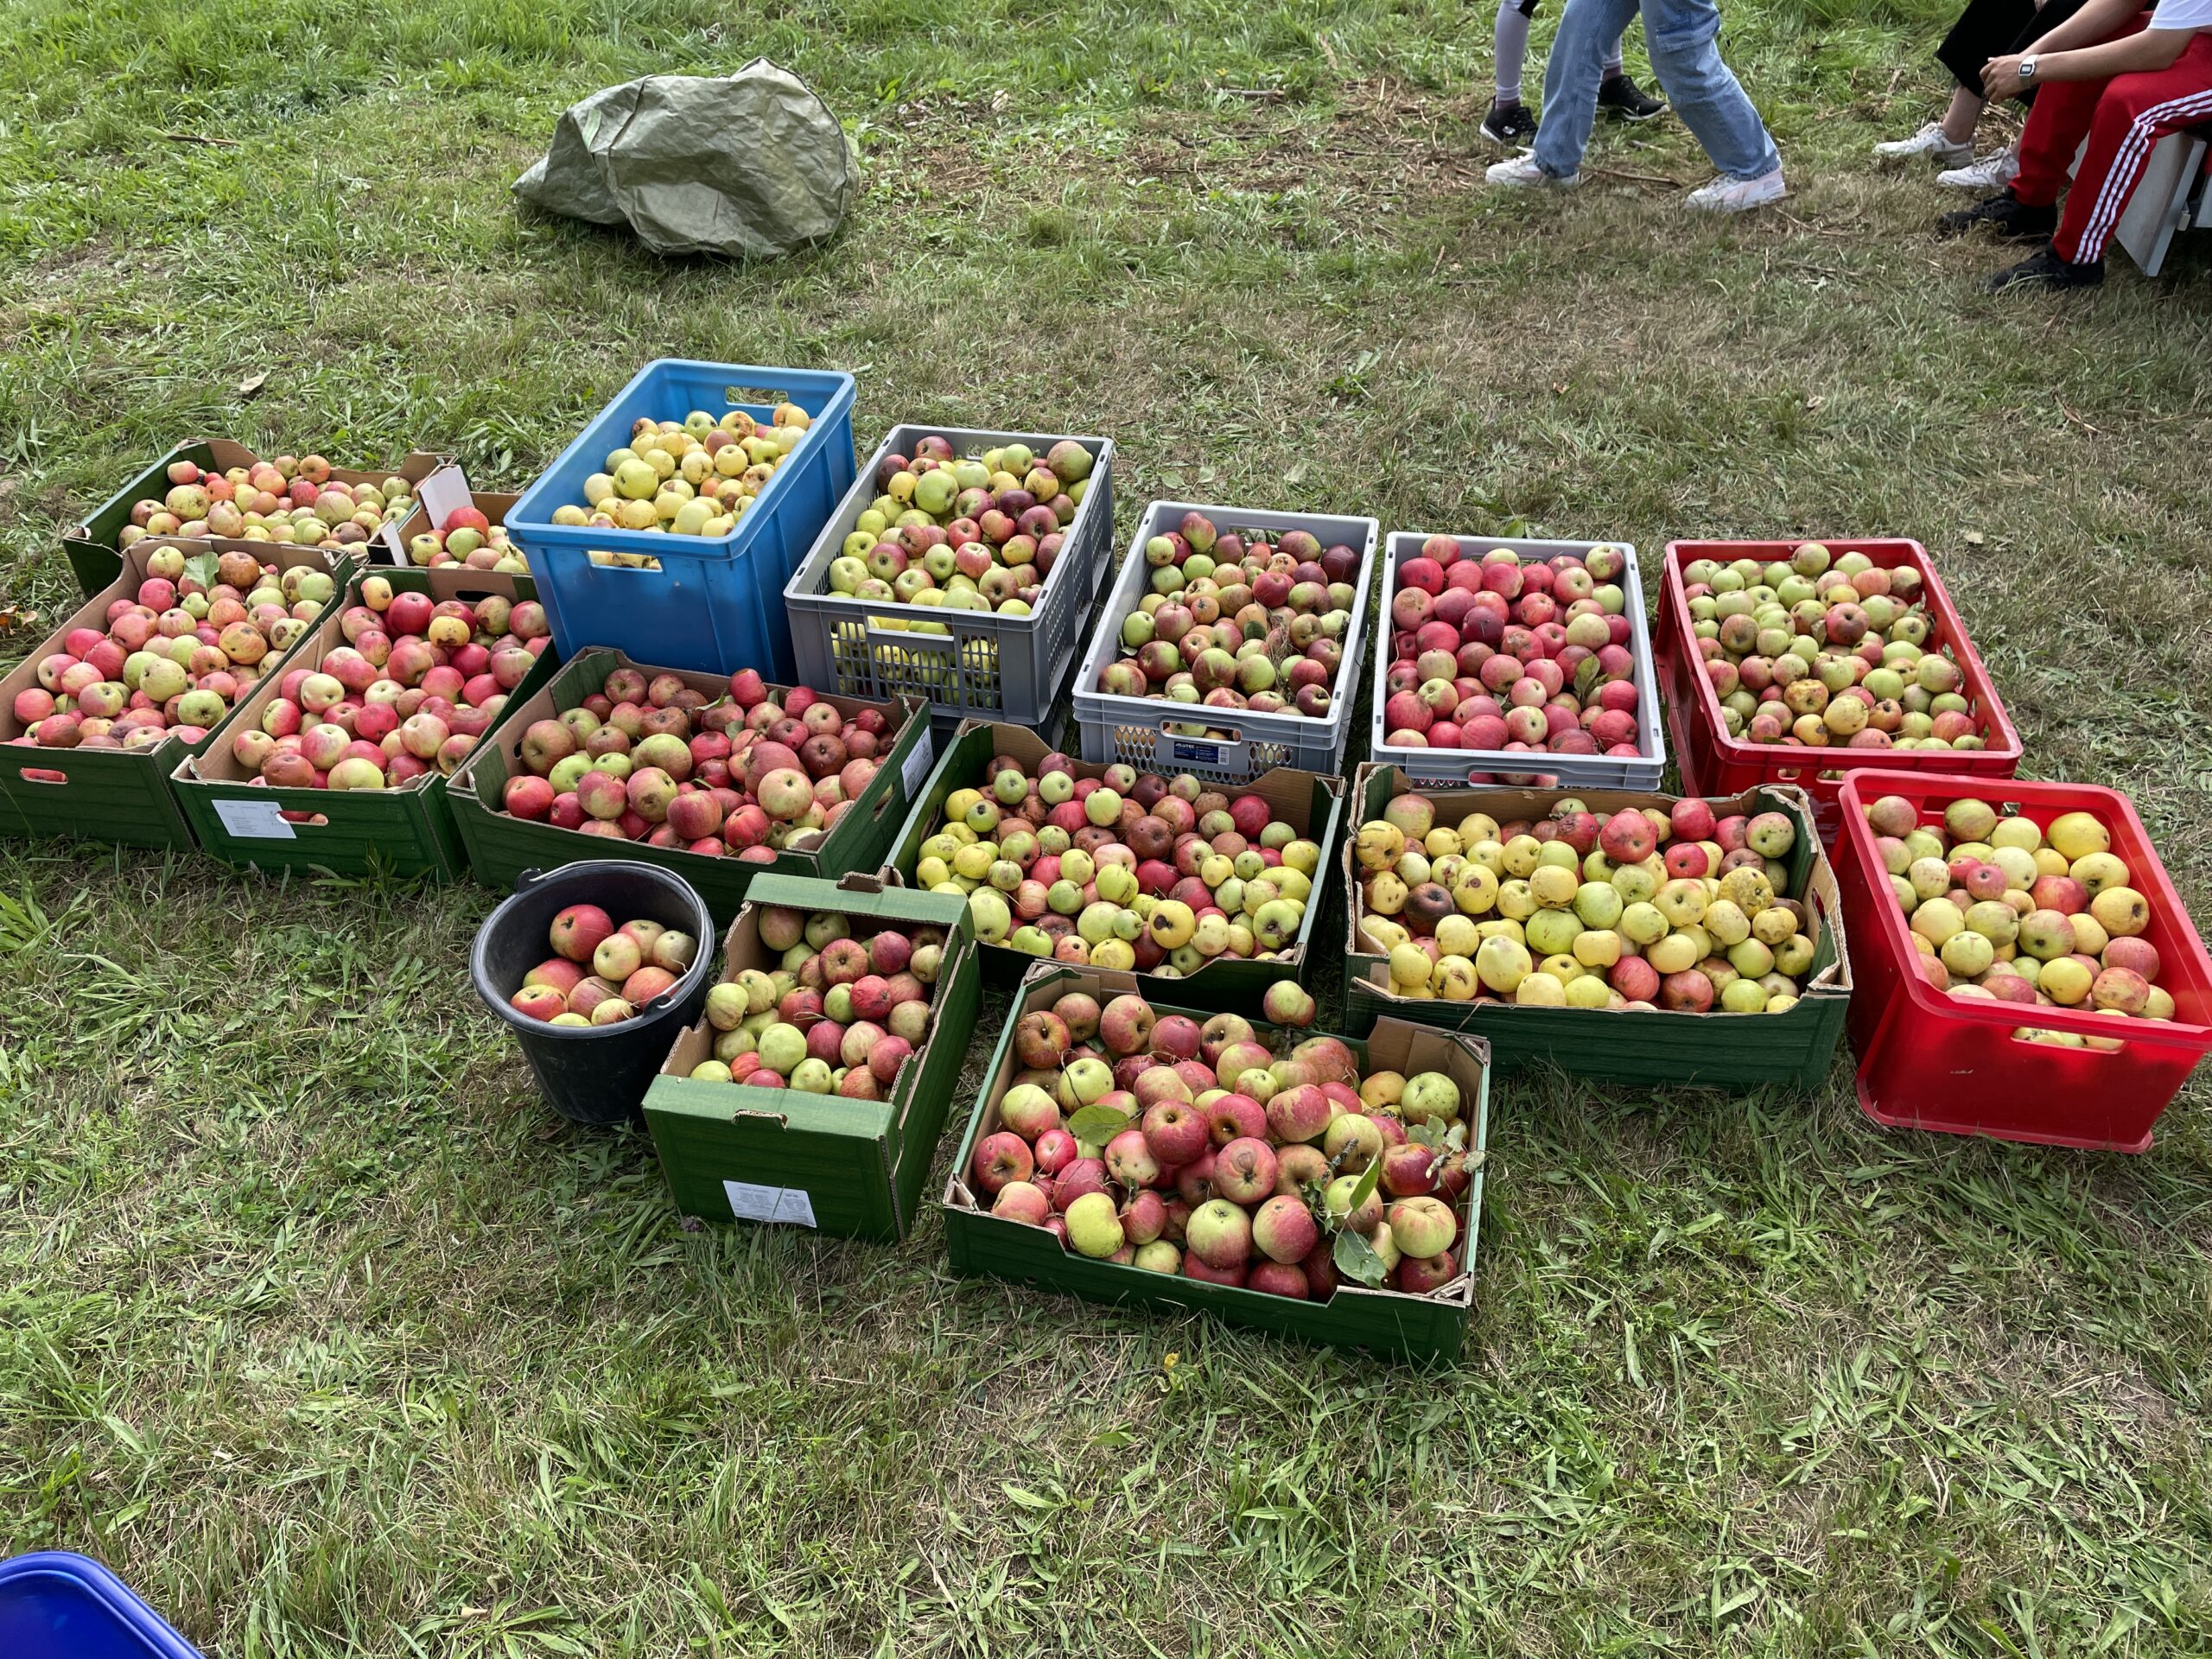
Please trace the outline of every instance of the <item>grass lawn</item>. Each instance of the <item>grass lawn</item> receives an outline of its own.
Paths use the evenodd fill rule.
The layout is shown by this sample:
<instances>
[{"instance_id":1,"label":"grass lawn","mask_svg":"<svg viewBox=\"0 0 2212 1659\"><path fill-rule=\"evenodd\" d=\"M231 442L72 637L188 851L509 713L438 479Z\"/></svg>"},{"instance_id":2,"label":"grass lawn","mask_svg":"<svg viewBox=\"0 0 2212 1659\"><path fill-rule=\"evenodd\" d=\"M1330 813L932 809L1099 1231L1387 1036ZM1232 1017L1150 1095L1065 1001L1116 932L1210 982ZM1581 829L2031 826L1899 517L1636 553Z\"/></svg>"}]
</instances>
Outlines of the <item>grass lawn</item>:
<instances>
[{"instance_id":1,"label":"grass lawn","mask_svg":"<svg viewBox=\"0 0 2212 1659\"><path fill-rule=\"evenodd\" d=\"M1514 1077L1497 1088L1475 1325L1459 1369L1433 1375L950 1277L934 1217L899 1250L677 1224L645 1140L560 1125L467 989L464 953L489 893L251 880L198 860L0 842L0 1547L98 1554L214 1655L1103 1653L2166 1655L2212 1649L2212 1084L2198 1077L2144 1158L2077 1155L1877 1131L1853 1105L1846 1056L1816 1098L1626 1092ZM482 481L524 481L651 356L852 367L864 445L899 419L1112 433L1124 517L1156 494L1376 514L1389 528L1616 537L1910 533L1935 553L2030 744L2029 772L2129 788L2200 921L2212 925L2212 635L2202 627L2212 327L2202 251L2062 304L1979 293L2000 251L1935 240L1931 183L1873 174L1866 150L1935 111L1940 0L1749 0L1731 9L1728 49L1780 139L1796 194L1748 222L1691 223L1671 199L1707 175L1679 124L1600 133L1591 183L1568 200L1480 194L1489 1L782 3L16 0L0 14L0 603L63 614L75 593L55 531L184 434L380 463L414 446L458 452ZM866 201L836 246L766 268L658 261L599 231L516 215L506 190L573 97L647 70L728 69L765 53L811 77L860 135Z\"/></svg>"}]
</instances>

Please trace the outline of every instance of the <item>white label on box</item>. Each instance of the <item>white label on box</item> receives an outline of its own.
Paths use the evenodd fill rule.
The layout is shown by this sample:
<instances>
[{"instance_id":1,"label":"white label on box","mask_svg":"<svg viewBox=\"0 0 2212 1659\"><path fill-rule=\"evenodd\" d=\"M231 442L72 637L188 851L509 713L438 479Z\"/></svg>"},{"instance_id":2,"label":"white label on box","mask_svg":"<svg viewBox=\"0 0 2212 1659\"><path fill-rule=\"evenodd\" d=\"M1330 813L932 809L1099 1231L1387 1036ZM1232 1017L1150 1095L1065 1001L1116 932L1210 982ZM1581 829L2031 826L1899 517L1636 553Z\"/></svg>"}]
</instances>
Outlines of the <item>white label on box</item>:
<instances>
[{"instance_id":1,"label":"white label on box","mask_svg":"<svg viewBox=\"0 0 2212 1659\"><path fill-rule=\"evenodd\" d=\"M734 1217L741 1220L798 1224L813 1230L817 1224L809 1194L804 1189L780 1187L726 1179L722 1183Z\"/></svg>"},{"instance_id":2,"label":"white label on box","mask_svg":"<svg viewBox=\"0 0 2212 1659\"><path fill-rule=\"evenodd\" d=\"M448 465L432 471L418 485L417 499L424 509L432 530L437 529L452 512L472 505L472 495L464 474L459 465Z\"/></svg>"},{"instance_id":3,"label":"white label on box","mask_svg":"<svg viewBox=\"0 0 2212 1659\"><path fill-rule=\"evenodd\" d=\"M909 798L918 798L920 789L929 776L933 762L932 734L929 728L927 713L925 709L913 716L923 727L918 741L902 765L901 780L904 790Z\"/></svg>"},{"instance_id":4,"label":"white label on box","mask_svg":"<svg viewBox=\"0 0 2212 1659\"><path fill-rule=\"evenodd\" d=\"M217 798L211 804L228 833L244 838L274 839L296 839L293 825L283 818L280 804L273 800L257 800Z\"/></svg>"}]
</instances>

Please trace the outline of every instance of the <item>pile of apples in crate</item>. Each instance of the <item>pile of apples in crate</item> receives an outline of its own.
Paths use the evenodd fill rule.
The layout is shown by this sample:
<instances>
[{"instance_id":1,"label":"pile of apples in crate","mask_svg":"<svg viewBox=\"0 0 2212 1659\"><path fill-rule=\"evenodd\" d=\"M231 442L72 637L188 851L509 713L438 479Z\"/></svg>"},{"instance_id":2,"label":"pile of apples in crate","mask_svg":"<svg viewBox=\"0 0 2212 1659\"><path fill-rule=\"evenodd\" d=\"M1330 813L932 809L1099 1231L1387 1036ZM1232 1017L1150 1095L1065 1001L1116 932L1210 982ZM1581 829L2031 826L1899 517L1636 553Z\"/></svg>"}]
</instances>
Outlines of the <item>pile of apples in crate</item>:
<instances>
[{"instance_id":1,"label":"pile of apples in crate","mask_svg":"<svg viewBox=\"0 0 2212 1659\"><path fill-rule=\"evenodd\" d=\"M770 426L761 427L746 410L733 410L719 419L704 411L692 411L680 422L640 417L632 426L630 442L607 455L601 471L588 475L583 486L584 503L563 503L550 514L556 524L715 537L728 536L783 462L796 452L811 425L810 416L795 404L775 407ZM643 566L654 563L648 555L593 553L594 562Z\"/></svg>"},{"instance_id":2,"label":"pile of apples in crate","mask_svg":"<svg viewBox=\"0 0 2212 1659\"><path fill-rule=\"evenodd\" d=\"M1353 848L1360 878L1358 929L1368 942L1388 951L1392 993L1405 998L1591 1008L1657 1007L1693 1012L1782 1013L1794 1006L1815 958L1814 923L1806 905L1783 892L1798 825L1781 811L1717 818L1703 800L1679 799L1669 810L1626 808L1601 820L1576 798L1561 799L1542 821L1500 823L1480 811L1447 826L1427 796L1408 791L1387 803L1382 817L1362 825Z\"/></svg>"},{"instance_id":3,"label":"pile of apples in crate","mask_svg":"<svg viewBox=\"0 0 2212 1659\"><path fill-rule=\"evenodd\" d=\"M556 916L548 931L552 956L529 971L510 1003L520 1013L555 1026L608 1026L627 1020L648 1002L674 988L696 957L699 943L695 937L646 918L617 924L604 908L588 904L567 906Z\"/></svg>"},{"instance_id":4,"label":"pile of apples in crate","mask_svg":"<svg viewBox=\"0 0 2212 1659\"><path fill-rule=\"evenodd\" d=\"M2143 934L2151 924L2151 901L2133 885L2127 863L2111 851L2110 831L2086 810L2063 813L2044 830L2025 817L2002 817L1985 801L1969 798L1949 803L1939 825L1923 824L1913 802L1890 795L1865 807L1897 903L1907 919L1919 970L1929 983L1958 999L1991 999L2019 1006L2075 1008L2124 1018L2172 1019L2173 997L2158 984L2160 953ZM2123 1040L2023 1027L2014 1035L2060 1046L2119 1049Z\"/></svg>"},{"instance_id":5,"label":"pile of apples in crate","mask_svg":"<svg viewBox=\"0 0 2212 1659\"><path fill-rule=\"evenodd\" d=\"M1078 1255L1302 1300L1327 1300L1343 1278L1419 1294L1440 1289L1458 1276L1465 1199L1474 1171L1459 1086L1444 1073L1360 1072L1351 1049L1334 1037L1310 1037L1279 1056L1237 1015L1161 1014L1133 994L1106 1001L1074 992L1019 1018L1013 1036L1020 1066L999 1103L1000 1128L977 1141L967 1176L995 1215L1047 1229Z\"/></svg>"},{"instance_id":6,"label":"pile of apples in crate","mask_svg":"<svg viewBox=\"0 0 2212 1659\"><path fill-rule=\"evenodd\" d=\"M1008 755L993 758L982 789L958 789L946 798L944 820L920 848L916 879L926 890L966 894L978 938L1044 958L1173 976L1190 974L1216 957L1254 959L1278 957L1295 942L1305 918L1321 849L1275 817L1263 796L1211 788L1186 774L1171 779L1116 763L1097 778L1077 777L1070 757L1048 753L1032 773ZM1311 1022L1313 1002L1291 980L1270 988L1269 1017L1291 1025Z\"/></svg>"},{"instance_id":7,"label":"pile of apples in crate","mask_svg":"<svg viewBox=\"0 0 2212 1659\"><path fill-rule=\"evenodd\" d=\"M1150 573L1148 590L1120 625L1119 641L1126 653L1101 669L1096 690L1106 694L1325 721L1335 711L1332 696L1357 594L1352 585L1361 563L1357 550L1344 544L1323 548L1312 533L1223 531L1204 515L1192 511L1174 530L1150 537L1141 551ZM1198 736L1209 728L1204 720L1169 727L1171 732Z\"/></svg>"},{"instance_id":8,"label":"pile of apples in crate","mask_svg":"<svg viewBox=\"0 0 2212 1659\"><path fill-rule=\"evenodd\" d=\"M1627 566L1624 553L1609 545L1534 560L1503 547L1473 556L1451 536L1434 536L1398 569L1391 607L1392 658L1384 676L1382 721L1386 746L1402 747L1637 757L1638 697L1624 590L1618 584Z\"/></svg>"},{"instance_id":9,"label":"pile of apples in crate","mask_svg":"<svg viewBox=\"0 0 2212 1659\"><path fill-rule=\"evenodd\" d=\"M187 557L181 549L154 550L134 599L117 599L109 605L103 628L73 628L36 667L38 683L17 693L11 713L26 728L15 745L50 748L150 749L171 737L198 743L260 677L265 664L274 661L315 622L335 590L330 574L301 566L281 572L243 550Z\"/></svg>"},{"instance_id":10,"label":"pile of apples in crate","mask_svg":"<svg viewBox=\"0 0 2212 1659\"><path fill-rule=\"evenodd\" d=\"M400 524L414 509L414 486L403 478L391 475L378 484L346 484L334 479L332 463L317 454L297 459L288 455L221 473L207 472L191 461L175 461L168 469L168 488L161 498L144 498L134 503L118 543L125 549L149 537L222 537L304 545L360 546L387 524Z\"/></svg>"},{"instance_id":11,"label":"pile of apples in crate","mask_svg":"<svg viewBox=\"0 0 2212 1659\"><path fill-rule=\"evenodd\" d=\"M879 465L877 481L881 493L861 515L826 573L830 591L873 601L1020 616L1031 613L1086 492L1096 458L1082 444L1063 439L1040 457L1018 442L985 451L980 457L960 457L949 438L933 434L918 441L914 455L887 454Z\"/></svg>"},{"instance_id":12,"label":"pile of apples in crate","mask_svg":"<svg viewBox=\"0 0 2212 1659\"><path fill-rule=\"evenodd\" d=\"M1799 544L1788 562L1694 560L1683 569L1685 591L1702 662L1730 735L1761 743L1820 747L1976 750L1985 746L1981 728L1962 690L1963 671L1944 650L1927 646L1932 627L1919 572L1909 566L1885 569L1858 551L1834 557L1823 543Z\"/></svg>"},{"instance_id":13,"label":"pile of apples in crate","mask_svg":"<svg viewBox=\"0 0 2212 1659\"><path fill-rule=\"evenodd\" d=\"M525 771L506 780L501 803L508 814L587 833L711 855L772 862L780 849L803 850L815 845L872 783L890 731L881 710L864 708L849 721L836 706L805 687L775 694L756 671L733 675L726 697L711 698L675 674L621 668L577 707L529 724L519 744Z\"/></svg>"},{"instance_id":14,"label":"pile of apples in crate","mask_svg":"<svg viewBox=\"0 0 2212 1659\"><path fill-rule=\"evenodd\" d=\"M510 541L505 525L493 524L486 513L472 505L452 509L440 524L410 538L406 550L410 562L420 568L458 567L509 574L527 574L527 559Z\"/></svg>"},{"instance_id":15,"label":"pile of apples in crate","mask_svg":"<svg viewBox=\"0 0 2212 1659\"><path fill-rule=\"evenodd\" d=\"M774 969L749 968L709 989L706 1020L715 1033L714 1057L692 1069L691 1078L866 1100L882 1099L908 1058L921 1050L931 1027L933 991L944 957L944 935L937 928L903 925L882 927L864 938L855 936L852 918L842 913L766 907L758 918L760 942L781 959Z\"/></svg>"},{"instance_id":16,"label":"pile of apples in crate","mask_svg":"<svg viewBox=\"0 0 2212 1659\"><path fill-rule=\"evenodd\" d=\"M252 781L276 786L375 791L400 786L426 774L450 774L465 760L551 641L543 607L492 595L475 601L438 601L372 574L360 582L359 603L346 609L339 622L346 643L331 647L317 665L289 670L261 711L259 724L238 732L231 741L232 755Z\"/></svg>"}]
</instances>

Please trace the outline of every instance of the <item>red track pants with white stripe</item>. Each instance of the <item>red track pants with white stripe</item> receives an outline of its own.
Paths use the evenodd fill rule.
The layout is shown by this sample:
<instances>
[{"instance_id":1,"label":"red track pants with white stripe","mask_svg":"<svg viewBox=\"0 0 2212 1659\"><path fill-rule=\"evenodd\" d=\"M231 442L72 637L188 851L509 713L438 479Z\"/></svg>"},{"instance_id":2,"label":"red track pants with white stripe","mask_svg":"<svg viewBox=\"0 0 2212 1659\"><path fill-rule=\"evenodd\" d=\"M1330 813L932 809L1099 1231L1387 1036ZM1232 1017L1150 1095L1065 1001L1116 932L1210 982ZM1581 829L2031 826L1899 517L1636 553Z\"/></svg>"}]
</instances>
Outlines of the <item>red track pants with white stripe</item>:
<instances>
[{"instance_id":1,"label":"red track pants with white stripe","mask_svg":"<svg viewBox=\"0 0 2212 1659\"><path fill-rule=\"evenodd\" d=\"M2170 132L2212 121L2212 33L2197 33L2174 64L2162 71L2126 74L2104 81L2046 83L2039 89L2018 148L2020 170L2011 188L2016 199L2032 207L2054 204L2067 187L2067 171L2085 135L2088 143L2072 182L2052 251L2071 264L2099 260L2158 140ZM2139 17L2120 34L2132 34L2143 26Z\"/></svg>"}]
</instances>

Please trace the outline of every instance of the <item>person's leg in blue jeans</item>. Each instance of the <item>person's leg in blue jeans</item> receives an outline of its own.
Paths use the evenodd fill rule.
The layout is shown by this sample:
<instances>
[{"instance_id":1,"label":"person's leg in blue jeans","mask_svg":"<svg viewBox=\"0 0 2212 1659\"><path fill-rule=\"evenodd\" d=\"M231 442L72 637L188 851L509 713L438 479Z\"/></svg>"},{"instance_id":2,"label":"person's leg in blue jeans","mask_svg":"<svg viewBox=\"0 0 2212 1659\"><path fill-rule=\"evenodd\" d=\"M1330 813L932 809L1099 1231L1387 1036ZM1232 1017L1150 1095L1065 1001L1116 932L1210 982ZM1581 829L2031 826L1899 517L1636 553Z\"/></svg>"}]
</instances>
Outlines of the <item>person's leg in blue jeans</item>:
<instances>
[{"instance_id":1,"label":"person's leg in blue jeans","mask_svg":"<svg viewBox=\"0 0 2212 1659\"><path fill-rule=\"evenodd\" d=\"M1782 162L1770 137L1739 82L1720 57L1716 44L1721 17L1714 0L1644 0L1646 43L1655 73L1676 111L1726 180L1740 183L1779 173ZM1544 121L1551 119L1548 103Z\"/></svg>"},{"instance_id":2,"label":"person's leg in blue jeans","mask_svg":"<svg viewBox=\"0 0 2212 1659\"><path fill-rule=\"evenodd\" d=\"M1575 176L1595 123L1598 95L1608 55L1638 10L1637 0L1566 0L1544 73L1544 101L1533 156L1537 168L1547 178L1565 179ZM1661 10L1647 6L1647 39L1656 70L1659 67L1655 34Z\"/></svg>"}]
</instances>

